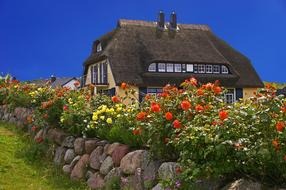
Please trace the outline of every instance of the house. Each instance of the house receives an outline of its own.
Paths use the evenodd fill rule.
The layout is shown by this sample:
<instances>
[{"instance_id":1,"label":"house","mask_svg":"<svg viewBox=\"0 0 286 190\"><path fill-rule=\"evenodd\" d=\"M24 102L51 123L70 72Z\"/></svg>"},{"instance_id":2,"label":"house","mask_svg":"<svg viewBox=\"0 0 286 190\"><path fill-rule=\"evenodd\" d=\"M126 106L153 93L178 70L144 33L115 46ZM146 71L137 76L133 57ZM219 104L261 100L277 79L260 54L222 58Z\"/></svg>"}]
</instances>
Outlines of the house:
<instances>
[{"instance_id":1,"label":"house","mask_svg":"<svg viewBox=\"0 0 286 190\"><path fill-rule=\"evenodd\" d=\"M233 48L224 41L216 36L207 25L189 24L177 24L177 15L173 12L170 17L170 22L166 22L164 13L160 11L157 22L151 22L135 20L119 20L116 28L110 32L101 37L93 43L92 51L90 55L84 63L83 80L84 85L94 84L96 92L106 92L112 95L117 94L121 95L123 90L119 88L120 84L125 82L133 85L131 87L138 92L138 99L141 99L147 93L158 93L162 92L162 87L167 84L173 84L177 86L187 78L194 77L203 83L219 80L223 86L229 89L225 96L227 102L232 102L241 98L247 98L251 96L256 89L264 86L260 78L251 63L249 59Z\"/></svg>"},{"instance_id":2,"label":"house","mask_svg":"<svg viewBox=\"0 0 286 190\"><path fill-rule=\"evenodd\" d=\"M69 88L73 90L75 90L79 87L79 83L80 84L78 79L74 77L56 77L52 75L50 79L43 79L33 80L29 82L35 84L38 86L42 86L49 85L53 88L60 87L65 87Z\"/></svg>"}]
</instances>

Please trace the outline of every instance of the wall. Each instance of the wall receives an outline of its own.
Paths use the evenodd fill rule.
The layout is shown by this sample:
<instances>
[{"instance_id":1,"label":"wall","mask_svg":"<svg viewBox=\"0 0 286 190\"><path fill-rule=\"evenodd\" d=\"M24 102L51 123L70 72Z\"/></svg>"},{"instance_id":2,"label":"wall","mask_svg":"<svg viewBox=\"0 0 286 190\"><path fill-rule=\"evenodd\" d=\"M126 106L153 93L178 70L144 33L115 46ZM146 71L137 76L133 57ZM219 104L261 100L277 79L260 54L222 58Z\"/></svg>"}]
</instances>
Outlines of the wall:
<instances>
[{"instance_id":1,"label":"wall","mask_svg":"<svg viewBox=\"0 0 286 190\"><path fill-rule=\"evenodd\" d=\"M243 88L243 98L244 100L249 98L253 96L253 93L257 91L257 88Z\"/></svg>"}]
</instances>

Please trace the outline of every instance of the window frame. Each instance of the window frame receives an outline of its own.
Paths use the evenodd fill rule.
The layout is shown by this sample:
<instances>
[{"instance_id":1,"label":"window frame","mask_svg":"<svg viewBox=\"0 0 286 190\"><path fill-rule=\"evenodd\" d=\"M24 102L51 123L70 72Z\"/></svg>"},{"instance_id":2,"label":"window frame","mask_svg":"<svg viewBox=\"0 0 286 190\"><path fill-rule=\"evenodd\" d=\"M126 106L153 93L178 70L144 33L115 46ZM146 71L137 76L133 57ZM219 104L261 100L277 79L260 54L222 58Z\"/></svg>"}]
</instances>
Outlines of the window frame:
<instances>
[{"instance_id":1,"label":"window frame","mask_svg":"<svg viewBox=\"0 0 286 190\"><path fill-rule=\"evenodd\" d=\"M172 63L167 63L166 66L166 72L171 73L175 72L174 71L174 64ZM170 71L168 70L171 65L172 67L172 71Z\"/></svg>"},{"instance_id":2,"label":"window frame","mask_svg":"<svg viewBox=\"0 0 286 190\"><path fill-rule=\"evenodd\" d=\"M148 67L148 72L156 72L157 70L157 64L155 63L151 63ZM155 65L154 69L150 70L151 67L152 69L154 65Z\"/></svg>"},{"instance_id":3,"label":"window frame","mask_svg":"<svg viewBox=\"0 0 286 190\"><path fill-rule=\"evenodd\" d=\"M166 72L166 64L164 63L157 63L157 66L158 72ZM162 66L164 67L164 69L159 67Z\"/></svg>"},{"instance_id":4,"label":"window frame","mask_svg":"<svg viewBox=\"0 0 286 190\"><path fill-rule=\"evenodd\" d=\"M188 72L193 73L194 71L194 64L186 64L186 72ZM192 67L191 68L191 70L188 70L188 66Z\"/></svg>"},{"instance_id":5,"label":"window frame","mask_svg":"<svg viewBox=\"0 0 286 190\"><path fill-rule=\"evenodd\" d=\"M97 44L96 48L96 52L101 52L102 51L102 47L101 42Z\"/></svg>"},{"instance_id":6,"label":"window frame","mask_svg":"<svg viewBox=\"0 0 286 190\"><path fill-rule=\"evenodd\" d=\"M216 74L220 74L220 69L221 71L220 66L221 65L213 65L213 73ZM218 71L215 71L215 70L217 67Z\"/></svg>"},{"instance_id":7,"label":"window frame","mask_svg":"<svg viewBox=\"0 0 286 190\"><path fill-rule=\"evenodd\" d=\"M206 69L204 64L198 64L198 73L205 73Z\"/></svg>"},{"instance_id":8,"label":"window frame","mask_svg":"<svg viewBox=\"0 0 286 190\"><path fill-rule=\"evenodd\" d=\"M173 67L174 67L174 72L177 73L182 73L182 64L176 63L175 63ZM179 70L176 70L176 66L179 66ZM178 68L177 67L177 69L178 69Z\"/></svg>"},{"instance_id":9,"label":"window frame","mask_svg":"<svg viewBox=\"0 0 286 190\"><path fill-rule=\"evenodd\" d=\"M229 74L229 70L227 66L223 65L221 67L221 73L224 74Z\"/></svg>"},{"instance_id":10,"label":"window frame","mask_svg":"<svg viewBox=\"0 0 286 190\"><path fill-rule=\"evenodd\" d=\"M212 73L213 69L213 66L211 65L206 65L205 69L205 73ZM209 69L209 70L208 71L208 69Z\"/></svg>"}]
</instances>

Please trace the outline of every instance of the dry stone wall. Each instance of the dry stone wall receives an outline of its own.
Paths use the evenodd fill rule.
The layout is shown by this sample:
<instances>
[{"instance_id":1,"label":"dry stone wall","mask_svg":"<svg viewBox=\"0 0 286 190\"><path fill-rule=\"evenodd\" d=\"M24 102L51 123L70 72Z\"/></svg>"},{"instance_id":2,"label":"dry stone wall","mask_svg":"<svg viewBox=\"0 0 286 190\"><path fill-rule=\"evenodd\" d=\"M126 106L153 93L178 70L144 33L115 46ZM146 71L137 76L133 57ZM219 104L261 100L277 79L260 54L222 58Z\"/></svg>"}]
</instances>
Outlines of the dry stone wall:
<instances>
[{"instance_id":1,"label":"dry stone wall","mask_svg":"<svg viewBox=\"0 0 286 190\"><path fill-rule=\"evenodd\" d=\"M57 128L46 128L39 131L33 136L34 140L40 137L51 142L55 148L54 150L53 161L56 166L61 167L64 173L70 176L71 180L85 180L88 186L92 189L102 188L116 178L120 179L121 190L125 187L131 190L144 190L148 189L155 190L162 190L164 189L160 183L158 183L159 179L164 180L173 179L176 175L176 169L179 165L174 162L162 162L152 159L148 150L133 150L127 145L116 143L109 143L108 141L95 138L85 138L72 136ZM198 180L194 187L190 189L210 190L223 189L223 190L248 189L260 190L264 187L259 183L244 179L240 179L228 184L222 181L216 180L213 181L209 180ZM3 105L0 108L0 120L14 124L19 127L23 128L27 125L26 120L27 116L32 113L32 109L22 108L10 109L9 106Z\"/></svg>"}]
</instances>

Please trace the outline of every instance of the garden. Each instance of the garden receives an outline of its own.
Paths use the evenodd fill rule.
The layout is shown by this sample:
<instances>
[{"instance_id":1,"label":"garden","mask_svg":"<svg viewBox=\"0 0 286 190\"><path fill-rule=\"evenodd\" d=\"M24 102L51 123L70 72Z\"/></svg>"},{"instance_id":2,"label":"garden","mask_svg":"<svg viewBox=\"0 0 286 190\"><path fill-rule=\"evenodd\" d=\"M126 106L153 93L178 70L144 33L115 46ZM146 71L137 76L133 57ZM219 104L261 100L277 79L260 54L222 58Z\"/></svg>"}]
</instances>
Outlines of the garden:
<instances>
[{"instance_id":1,"label":"garden","mask_svg":"<svg viewBox=\"0 0 286 190\"><path fill-rule=\"evenodd\" d=\"M163 161L173 161L178 163L176 170L176 177L168 180L159 180L164 188L175 189L189 189L196 180L203 179L222 179L230 180L238 178L245 178L255 180L270 186L285 186L286 176L286 136L285 132L286 100L283 96L276 96L276 88L267 84L265 88L258 90L249 100L240 100L232 104L225 103L224 98L225 89L219 85L219 80L213 83L201 84L194 78L187 79L178 87L166 85L160 95L146 95L143 101L139 102L132 98L135 92L131 89L127 83L122 83L120 87L126 92L124 97L115 96L111 97L103 95L91 95L94 88L93 84L81 89L77 83L78 90L70 90L66 88L59 88L53 89L48 86L39 87L35 85L12 80L8 76L0 81L0 105L8 105L11 110L19 107L33 109L32 113L26 118L25 130L35 132L47 128L58 128L76 137L104 139L110 142L117 142L127 145L133 150L140 149L148 150L154 158ZM37 146L47 143L47 139L40 137L35 139ZM123 104L127 99L132 101L128 104Z\"/></svg>"}]
</instances>

